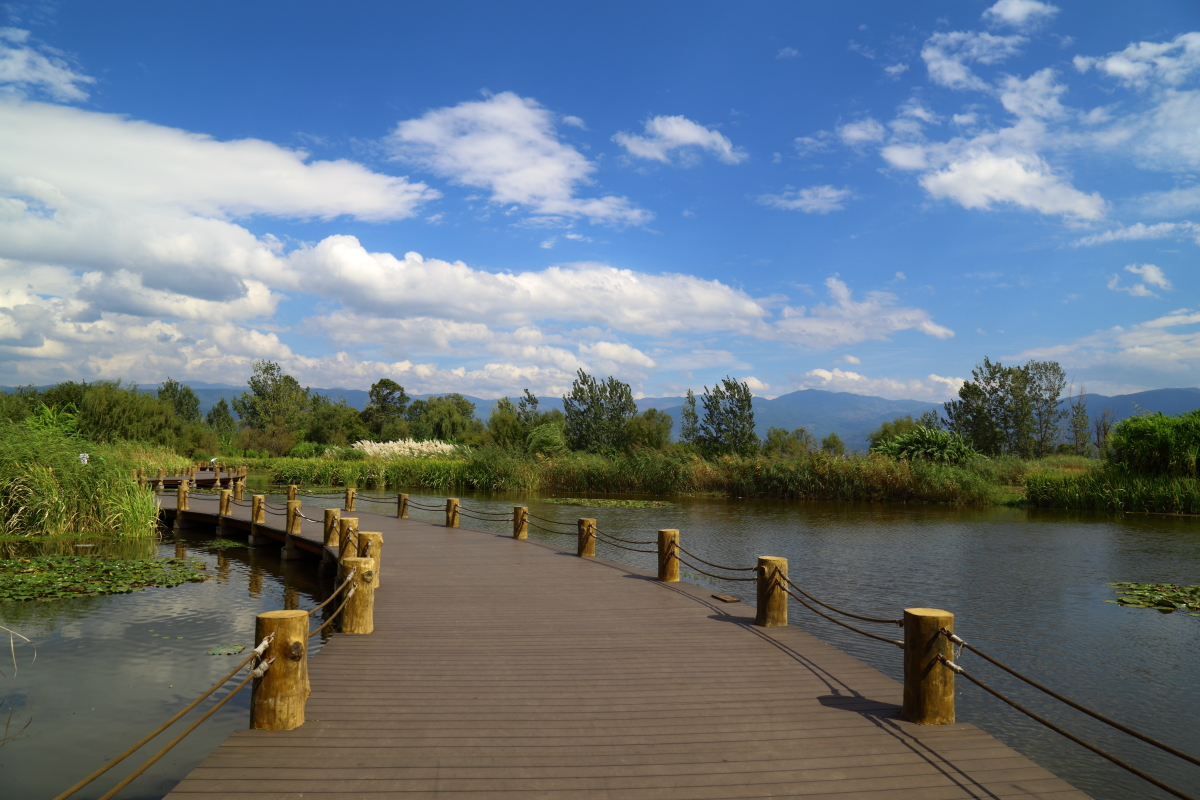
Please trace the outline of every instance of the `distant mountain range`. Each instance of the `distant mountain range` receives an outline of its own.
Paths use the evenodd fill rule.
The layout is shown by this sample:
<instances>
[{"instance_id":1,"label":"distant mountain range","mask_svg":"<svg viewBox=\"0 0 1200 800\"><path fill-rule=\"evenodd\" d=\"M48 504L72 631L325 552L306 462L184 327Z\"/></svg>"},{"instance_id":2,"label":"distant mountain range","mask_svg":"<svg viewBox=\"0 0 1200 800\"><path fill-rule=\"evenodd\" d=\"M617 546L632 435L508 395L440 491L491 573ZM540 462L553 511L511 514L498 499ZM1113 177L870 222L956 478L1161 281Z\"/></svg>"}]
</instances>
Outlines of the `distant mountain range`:
<instances>
[{"instance_id":1,"label":"distant mountain range","mask_svg":"<svg viewBox=\"0 0 1200 800\"><path fill-rule=\"evenodd\" d=\"M908 414L915 418L930 409L942 410L942 404L915 400L895 400L849 393L810 389L798 391L772 399L754 398L756 430L764 438L769 427L778 427L792 430L802 427L819 439L835 431L850 449L867 449L869 433L885 422ZM1107 408L1118 421L1142 411L1172 415L1200 408L1200 387L1153 390L1111 397L1095 394L1085 394L1089 412L1095 419ZM245 385L232 385L185 381L199 398L203 414L223 397L229 402L246 390ZM678 424L684 397L661 397L636 400L639 410L656 408L670 415L677 423L673 433L678 434ZM361 410L368 401L368 391L342 388L318 389L311 390L334 401L344 399L348 405ZM486 421L498 401L466 396L476 407L477 416ZM558 397L541 398L540 410L562 409L562 399ZM155 392L159 385L140 385L142 391ZM427 399L436 395L412 395L413 399ZM1 391L12 391L11 387L0 387Z\"/></svg>"}]
</instances>

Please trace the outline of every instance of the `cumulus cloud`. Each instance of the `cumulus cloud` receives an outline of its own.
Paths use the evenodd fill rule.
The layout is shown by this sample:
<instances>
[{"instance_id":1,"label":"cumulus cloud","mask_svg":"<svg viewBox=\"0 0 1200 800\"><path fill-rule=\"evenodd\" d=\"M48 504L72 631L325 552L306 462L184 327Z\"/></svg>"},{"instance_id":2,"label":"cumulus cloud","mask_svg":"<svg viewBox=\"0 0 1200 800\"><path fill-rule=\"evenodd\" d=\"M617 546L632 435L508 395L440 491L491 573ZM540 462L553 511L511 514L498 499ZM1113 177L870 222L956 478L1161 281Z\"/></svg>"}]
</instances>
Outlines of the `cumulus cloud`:
<instances>
[{"instance_id":1,"label":"cumulus cloud","mask_svg":"<svg viewBox=\"0 0 1200 800\"><path fill-rule=\"evenodd\" d=\"M989 86L970 69L969 64L974 63L989 65L998 63L1016 54L1028 39L1019 35L1001 36L983 32L935 32L923 45L921 55L925 62L930 80L936 84L954 89L988 90Z\"/></svg>"},{"instance_id":2,"label":"cumulus cloud","mask_svg":"<svg viewBox=\"0 0 1200 800\"><path fill-rule=\"evenodd\" d=\"M682 116L655 116L644 124L644 136L620 132L613 136L612 140L622 146L631 156L670 164L672 153L679 151L684 153L683 164L695 162L697 151L710 153L725 163L736 164L745 160L748 156L742 149L736 148L728 138L719 132L705 127Z\"/></svg>"},{"instance_id":3,"label":"cumulus cloud","mask_svg":"<svg viewBox=\"0 0 1200 800\"><path fill-rule=\"evenodd\" d=\"M30 31L11 28L0 28L0 95L30 96L42 93L55 100L66 102L78 102L88 99L88 92L82 87L96 83L94 78L76 72L65 59L36 47L31 41Z\"/></svg>"},{"instance_id":4,"label":"cumulus cloud","mask_svg":"<svg viewBox=\"0 0 1200 800\"><path fill-rule=\"evenodd\" d=\"M1200 32L1189 32L1179 35L1171 42L1133 42L1123 50L1103 57L1075 56L1073 63L1080 72L1086 72L1092 68L1117 80L1127 86L1142 89L1155 85L1178 86L1200 68Z\"/></svg>"},{"instance_id":5,"label":"cumulus cloud","mask_svg":"<svg viewBox=\"0 0 1200 800\"><path fill-rule=\"evenodd\" d=\"M855 300L848 286L837 277L830 277L824 282L832 302L819 304L810 308L802 306L783 306L775 326L778 338L821 348L829 348L871 340L887 340L892 334L906 330L914 330L939 339L946 339L955 336L953 331L933 322L926 310L897 306L895 294L877 291L869 292L863 300Z\"/></svg>"},{"instance_id":6,"label":"cumulus cloud","mask_svg":"<svg viewBox=\"0 0 1200 800\"><path fill-rule=\"evenodd\" d=\"M849 392L862 395L879 396L894 399L915 399L939 402L955 397L959 388L965 382L963 378L942 377L931 373L924 379L903 380L891 378L873 378L854 372L836 368L832 370L814 369L805 373L801 382L802 388L817 389L839 392Z\"/></svg>"},{"instance_id":7,"label":"cumulus cloud","mask_svg":"<svg viewBox=\"0 0 1200 800\"><path fill-rule=\"evenodd\" d=\"M579 187L590 183L597 167L575 148L560 141L554 125L555 115L532 99L505 92L488 98L430 111L420 118L400 122L385 141L395 157L459 184L489 190L492 202L502 206L517 205L541 216L572 219L585 218L597 223L641 225L654 216L623 197L610 196L586 198L576 197Z\"/></svg>"},{"instance_id":8,"label":"cumulus cloud","mask_svg":"<svg viewBox=\"0 0 1200 800\"><path fill-rule=\"evenodd\" d=\"M1024 28L1033 26L1050 19L1060 11L1058 7L1034 0L1000 0L983 12L983 18L987 21L994 24L1004 24L1019 28Z\"/></svg>"},{"instance_id":9,"label":"cumulus cloud","mask_svg":"<svg viewBox=\"0 0 1200 800\"><path fill-rule=\"evenodd\" d=\"M1129 286L1120 286L1120 276L1116 274L1110 275L1106 285L1110 290L1125 292L1135 297L1158 297L1146 284L1163 291L1171 291L1173 287L1171 282L1167 279L1161 268L1153 264L1135 264L1124 267L1125 271L1142 276L1143 281Z\"/></svg>"},{"instance_id":10,"label":"cumulus cloud","mask_svg":"<svg viewBox=\"0 0 1200 800\"><path fill-rule=\"evenodd\" d=\"M846 201L854 197L853 191L845 187L839 189L830 185L823 185L794 190L789 188L779 194L768 194L759 196L757 200L760 204L779 209L823 214L844 209Z\"/></svg>"},{"instance_id":11,"label":"cumulus cloud","mask_svg":"<svg viewBox=\"0 0 1200 800\"><path fill-rule=\"evenodd\" d=\"M879 142L883 140L886 134L886 130L883 125L873 118L867 118L838 127L836 132L843 143L850 146L856 146Z\"/></svg>"},{"instance_id":12,"label":"cumulus cloud","mask_svg":"<svg viewBox=\"0 0 1200 800\"><path fill-rule=\"evenodd\" d=\"M753 376L748 376L741 379L746 385L752 394L762 397L767 397L766 393L770 391L770 385L760 380Z\"/></svg>"},{"instance_id":13,"label":"cumulus cloud","mask_svg":"<svg viewBox=\"0 0 1200 800\"><path fill-rule=\"evenodd\" d=\"M920 184L932 197L952 199L969 209L988 209L995 203L1006 203L1044 213L1084 220L1098 219L1104 215L1107 205L1099 193L1087 194L1073 187L1060 175L1055 173L1043 159L1029 155L1001 156L991 152L968 153L952 161L939 171L925 175L920 180Z\"/></svg>"}]
</instances>

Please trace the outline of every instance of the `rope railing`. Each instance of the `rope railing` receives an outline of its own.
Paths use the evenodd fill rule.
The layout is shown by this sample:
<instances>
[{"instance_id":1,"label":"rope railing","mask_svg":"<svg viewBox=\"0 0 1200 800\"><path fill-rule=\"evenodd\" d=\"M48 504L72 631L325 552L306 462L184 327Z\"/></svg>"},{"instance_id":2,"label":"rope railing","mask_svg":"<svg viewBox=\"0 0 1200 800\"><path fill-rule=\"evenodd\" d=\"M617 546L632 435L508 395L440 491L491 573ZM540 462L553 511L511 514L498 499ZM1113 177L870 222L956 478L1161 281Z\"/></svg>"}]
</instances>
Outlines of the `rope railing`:
<instances>
[{"instance_id":1,"label":"rope railing","mask_svg":"<svg viewBox=\"0 0 1200 800\"><path fill-rule=\"evenodd\" d=\"M562 521L553 520L529 513L528 514L529 519L536 519L546 523L555 525L575 527L577 523L560 522Z\"/></svg>"},{"instance_id":2,"label":"rope railing","mask_svg":"<svg viewBox=\"0 0 1200 800\"><path fill-rule=\"evenodd\" d=\"M597 537L599 541L605 544L616 548L633 552L656 554L658 549L651 550L640 548L629 547L617 542L625 540L619 540L611 541L607 539L605 534L596 531ZM648 544L651 542L645 542Z\"/></svg>"},{"instance_id":3,"label":"rope railing","mask_svg":"<svg viewBox=\"0 0 1200 800\"><path fill-rule=\"evenodd\" d=\"M976 678L960 666L940 653L936 659L956 675L964 677L990 694L1044 726L1107 760L1121 768L1182 800L1196 800L1192 796L1172 787L1140 770L1117 757L1065 730Z\"/></svg>"},{"instance_id":4,"label":"rope railing","mask_svg":"<svg viewBox=\"0 0 1200 800\"><path fill-rule=\"evenodd\" d=\"M757 572L759 567L732 567L718 564L708 561L689 551L676 543L674 548L707 565L712 567L729 571L752 571Z\"/></svg>"},{"instance_id":5,"label":"rope railing","mask_svg":"<svg viewBox=\"0 0 1200 800\"><path fill-rule=\"evenodd\" d=\"M509 511L502 512L492 511L481 509L466 508L460 505L459 508L460 513L466 513L479 515L490 516L511 520L513 516L513 512Z\"/></svg>"},{"instance_id":6,"label":"rope railing","mask_svg":"<svg viewBox=\"0 0 1200 800\"><path fill-rule=\"evenodd\" d=\"M351 585L350 588L342 602L324 623L308 634L308 639L318 634L335 621L344 609L354 595L357 589L357 585ZM346 583L353 577L353 572L348 577Z\"/></svg>"},{"instance_id":7,"label":"rope railing","mask_svg":"<svg viewBox=\"0 0 1200 800\"><path fill-rule=\"evenodd\" d=\"M104 774L152 740L209 697L255 658L260 658L273 639L273 634L266 638L240 663L210 688L151 732L101 767L56 797L52 800L65 800ZM255 675L253 670L250 676L205 714L149 761L104 796L110 798L118 791L126 786L217 710L244 686ZM264 662L268 668L270 661Z\"/></svg>"},{"instance_id":8,"label":"rope railing","mask_svg":"<svg viewBox=\"0 0 1200 800\"><path fill-rule=\"evenodd\" d=\"M648 544L657 545L657 540L652 540L642 541L625 539L603 531L596 529L598 535L607 537L612 540L618 541L627 544Z\"/></svg>"},{"instance_id":9,"label":"rope railing","mask_svg":"<svg viewBox=\"0 0 1200 800\"><path fill-rule=\"evenodd\" d=\"M1200 759L1161 742L1124 725L1078 703L1064 696L985 653L943 627L939 632L958 647L956 658L960 658L962 650L969 650L992 664L1031 686L1078 711L1137 739L1199 767Z\"/></svg>"},{"instance_id":10,"label":"rope railing","mask_svg":"<svg viewBox=\"0 0 1200 800\"><path fill-rule=\"evenodd\" d=\"M529 527L533 528L552 535L569 536L575 536L577 535L575 531L558 531L545 528L532 522L528 522Z\"/></svg>"},{"instance_id":11,"label":"rope railing","mask_svg":"<svg viewBox=\"0 0 1200 800\"><path fill-rule=\"evenodd\" d=\"M740 577L724 576L705 571L704 569L690 562L676 554L675 559L699 573L717 579L727 581L752 582L758 580L758 576L752 577Z\"/></svg>"},{"instance_id":12,"label":"rope railing","mask_svg":"<svg viewBox=\"0 0 1200 800\"><path fill-rule=\"evenodd\" d=\"M895 619L870 617L859 615L839 609L821 601L812 596L797 585L784 575L780 578L798 592L819 605L836 613L855 619L867 622L894 625L903 628L904 624L903 618Z\"/></svg>"},{"instance_id":13,"label":"rope railing","mask_svg":"<svg viewBox=\"0 0 1200 800\"><path fill-rule=\"evenodd\" d=\"M415 502L410 499L407 504L411 508L415 508L420 510L433 511L444 511L445 507L443 506L431 506Z\"/></svg>"},{"instance_id":14,"label":"rope railing","mask_svg":"<svg viewBox=\"0 0 1200 800\"><path fill-rule=\"evenodd\" d=\"M791 591L780 580L777 584L783 591L804 606L818 615L836 624L868 638L893 644L903 649L905 645L903 641L892 639L865 631L850 625L824 613L805 602L802 598Z\"/></svg>"}]
</instances>

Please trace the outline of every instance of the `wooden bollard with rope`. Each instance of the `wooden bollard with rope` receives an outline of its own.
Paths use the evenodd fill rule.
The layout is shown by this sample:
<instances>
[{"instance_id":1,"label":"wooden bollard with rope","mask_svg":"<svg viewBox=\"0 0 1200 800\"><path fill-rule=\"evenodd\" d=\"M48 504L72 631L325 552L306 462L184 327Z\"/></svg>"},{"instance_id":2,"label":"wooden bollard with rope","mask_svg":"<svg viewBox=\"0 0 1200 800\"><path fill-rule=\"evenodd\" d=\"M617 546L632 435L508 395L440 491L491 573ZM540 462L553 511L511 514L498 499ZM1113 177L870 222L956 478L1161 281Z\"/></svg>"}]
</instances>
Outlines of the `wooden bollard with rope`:
<instances>
[{"instance_id":1,"label":"wooden bollard with rope","mask_svg":"<svg viewBox=\"0 0 1200 800\"><path fill-rule=\"evenodd\" d=\"M346 487L344 495L344 511L349 512L355 512L356 490L352 487Z\"/></svg>"},{"instance_id":2,"label":"wooden bollard with rope","mask_svg":"<svg viewBox=\"0 0 1200 800\"><path fill-rule=\"evenodd\" d=\"M176 490L176 509L173 521L173 530L177 533L183 529L185 524L183 518L183 514L189 510L189 488L187 479L182 479Z\"/></svg>"},{"instance_id":3,"label":"wooden bollard with rope","mask_svg":"<svg viewBox=\"0 0 1200 800\"><path fill-rule=\"evenodd\" d=\"M373 588L378 588L380 584L383 536L382 532L366 532L360 531L357 536L358 542L357 556L361 558L371 558L375 560Z\"/></svg>"},{"instance_id":4,"label":"wooden bollard with rope","mask_svg":"<svg viewBox=\"0 0 1200 800\"><path fill-rule=\"evenodd\" d=\"M310 692L307 665L307 641L309 630L309 613L301 610L278 610L258 614L256 618L255 642L257 647L269 636L274 635L262 656L262 662L270 662L270 666L262 677L255 679L252 684L250 728L264 730L291 730L299 727L305 723L305 704Z\"/></svg>"},{"instance_id":5,"label":"wooden bollard with rope","mask_svg":"<svg viewBox=\"0 0 1200 800\"><path fill-rule=\"evenodd\" d=\"M354 517L340 517L338 521L338 533L339 561L357 554L357 538L359 519Z\"/></svg>"},{"instance_id":6,"label":"wooden bollard with rope","mask_svg":"<svg viewBox=\"0 0 1200 800\"><path fill-rule=\"evenodd\" d=\"M658 581L663 582L678 582L680 570L677 548L679 543L679 531L675 529L660 529L657 533L658 559Z\"/></svg>"},{"instance_id":7,"label":"wooden bollard with rope","mask_svg":"<svg viewBox=\"0 0 1200 800\"><path fill-rule=\"evenodd\" d=\"M287 501L293 501L297 500L298 485L289 485L287 488Z\"/></svg>"},{"instance_id":8,"label":"wooden bollard with rope","mask_svg":"<svg viewBox=\"0 0 1200 800\"><path fill-rule=\"evenodd\" d=\"M577 556L582 557L595 557L596 530L596 520L588 518L579 518L577 522L577 533L578 537L577 546Z\"/></svg>"},{"instance_id":9,"label":"wooden bollard with rope","mask_svg":"<svg viewBox=\"0 0 1200 800\"><path fill-rule=\"evenodd\" d=\"M373 630L374 573L376 567L375 558L350 557L342 560L339 571L339 582L344 580L353 570L354 578L347 590L353 592L346 599L341 618L341 632L348 634L370 634Z\"/></svg>"},{"instance_id":10,"label":"wooden bollard with rope","mask_svg":"<svg viewBox=\"0 0 1200 800\"><path fill-rule=\"evenodd\" d=\"M335 560L329 548L339 546L339 541L338 537L340 513L340 509L324 509L323 528L323 540L324 548L322 552L322 566Z\"/></svg>"},{"instance_id":11,"label":"wooden bollard with rope","mask_svg":"<svg viewBox=\"0 0 1200 800\"><path fill-rule=\"evenodd\" d=\"M295 560L302 557L299 549L295 545L295 538L301 535L303 519L301 515L301 504L299 500L288 500L285 533L285 544L280 553L281 560Z\"/></svg>"},{"instance_id":12,"label":"wooden bollard with rope","mask_svg":"<svg viewBox=\"0 0 1200 800\"><path fill-rule=\"evenodd\" d=\"M783 580L788 575L788 563L786 558L765 556L760 556L757 560L758 573L756 582L757 594L757 604L755 625L763 627L787 626L788 616L788 597L784 589Z\"/></svg>"},{"instance_id":13,"label":"wooden bollard with rope","mask_svg":"<svg viewBox=\"0 0 1200 800\"><path fill-rule=\"evenodd\" d=\"M233 482L232 490L233 492L233 500L240 502L244 500L244 481L239 478Z\"/></svg>"},{"instance_id":14,"label":"wooden bollard with rope","mask_svg":"<svg viewBox=\"0 0 1200 800\"><path fill-rule=\"evenodd\" d=\"M265 524L265 495L256 494L251 497L251 522L248 540L248 545L252 547L265 544L267 537L257 532L257 526L261 524Z\"/></svg>"},{"instance_id":15,"label":"wooden bollard with rope","mask_svg":"<svg viewBox=\"0 0 1200 800\"><path fill-rule=\"evenodd\" d=\"M953 660L953 645L949 638L940 633L942 628L953 634L954 614L943 610L926 608L910 608L904 610L904 673L902 719L920 725L954 724L955 720L954 672L939 662L939 654L948 660Z\"/></svg>"},{"instance_id":16,"label":"wooden bollard with rope","mask_svg":"<svg viewBox=\"0 0 1200 800\"><path fill-rule=\"evenodd\" d=\"M513 514L513 539L526 539L528 535L529 514L528 507L522 506L515 506Z\"/></svg>"},{"instance_id":17,"label":"wooden bollard with rope","mask_svg":"<svg viewBox=\"0 0 1200 800\"><path fill-rule=\"evenodd\" d=\"M232 490L226 489L219 490L219 502L217 532L219 537L224 537L226 528L226 519L232 515Z\"/></svg>"},{"instance_id":18,"label":"wooden bollard with rope","mask_svg":"<svg viewBox=\"0 0 1200 800\"><path fill-rule=\"evenodd\" d=\"M405 493L399 493L397 497L397 518L402 519L407 519L409 516L409 495Z\"/></svg>"},{"instance_id":19,"label":"wooden bollard with rope","mask_svg":"<svg viewBox=\"0 0 1200 800\"><path fill-rule=\"evenodd\" d=\"M457 528L459 525L459 500L456 498L447 498L445 510L445 527L450 528Z\"/></svg>"}]
</instances>

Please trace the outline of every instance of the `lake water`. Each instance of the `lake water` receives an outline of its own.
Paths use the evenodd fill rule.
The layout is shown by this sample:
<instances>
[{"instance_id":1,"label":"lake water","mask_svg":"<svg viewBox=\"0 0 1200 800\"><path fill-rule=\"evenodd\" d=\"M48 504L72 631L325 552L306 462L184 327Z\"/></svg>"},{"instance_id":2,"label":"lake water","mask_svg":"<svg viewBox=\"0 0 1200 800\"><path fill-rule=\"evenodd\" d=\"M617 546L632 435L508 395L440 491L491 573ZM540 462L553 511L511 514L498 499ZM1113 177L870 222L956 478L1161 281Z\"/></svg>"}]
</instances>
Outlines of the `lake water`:
<instances>
[{"instance_id":1,"label":"lake water","mask_svg":"<svg viewBox=\"0 0 1200 800\"><path fill-rule=\"evenodd\" d=\"M956 631L969 642L1071 698L1190 753L1200 753L1200 618L1111 605L1111 582L1200 584L1200 520L1142 516L1110 517L1006 509L844 505L728 499L680 498L668 509L583 508L551 504L532 498L462 494L463 506L497 512L524 503L538 516L565 521L594 516L601 530L627 539L651 540L657 528L679 528L682 546L713 562L750 567L758 554L787 557L791 579L824 602L871 616L900 616L903 607L938 607L956 613ZM117 596L21 605L0 603L0 622L36 640L38 660L31 667L29 645L18 645L19 674L4 665L1 719L13 714L0 753L0 798L51 797L150 730L231 668L234 659L204 655L214 644L251 644L254 614L287 605L314 606L329 588L317 581L310 561L280 563L274 548L211 551L201 535L189 534L185 542L188 554L204 559L217 580ZM1023 716L959 678L958 720L978 725L1100 800L1168 796ZM985 681L1032 709L1185 792L1200 793L1200 770L1095 722L966 653L959 662ZM119 797L159 798L234 729L247 726L249 693L245 691ZM860 637L791 603L790 621L899 680L902 653L895 647ZM655 556L616 549L600 541L598 555L648 570L655 570ZM686 579L753 601L753 585L684 574ZM375 502L360 496L358 510L394 513L395 501ZM529 536L573 548L573 536L552 536L532 529ZM511 524L462 520L464 526L511 531ZM94 791L76 796L95 798L123 774L119 768ZM417 503L442 504L442 495L410 494ZM441 521L441 513L413 511L412 518ZM338 507L339 497L308 503ZM898 628L876 631L898 637Z\"/></svg>"}]
</instances>

